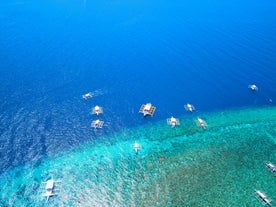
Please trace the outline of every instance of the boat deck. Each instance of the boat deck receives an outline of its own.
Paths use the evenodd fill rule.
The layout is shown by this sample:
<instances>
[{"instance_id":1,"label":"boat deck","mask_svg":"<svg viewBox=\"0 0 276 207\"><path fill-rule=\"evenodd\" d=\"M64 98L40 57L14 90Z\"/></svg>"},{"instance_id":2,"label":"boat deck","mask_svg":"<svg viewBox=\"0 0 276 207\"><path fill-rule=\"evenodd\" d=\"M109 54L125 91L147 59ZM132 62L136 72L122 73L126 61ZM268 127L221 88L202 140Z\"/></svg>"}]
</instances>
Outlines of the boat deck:
<instances>
[{"instance_id":1,"label":"boat deck","mask_svg":"<svg viewBox=\"0 0 276 207\"><path fill-rule=\"evenodd\" d=\"M180 125L179 119L172 117L171 118L167 118L167 124L173 126Z\"/></svg>"},{"instance_id":2,"label":"boat deck","mask_svg":"<svg viewBox=\"0 0 276 207\"><path fill-rule=\"evenodd\" d=\"M102 128L104 123L105 122L98 120L94 120L96 121L92 121L91 126L92 127L96 128L94 129L98 128Z\"/></svg>"},{"instance_id":3,"label":"boat deck","mask_svg":"<svg viewBox=\"0 0 276 207\"><path fill-rule=\"evenodd\" d=\"M153 115L155 111L156 107L151 105L152 104L143 104L140 109L139 112L139 113L143 113L145 117L147 115L153 116Z\"/></svg>"}]
</instances>

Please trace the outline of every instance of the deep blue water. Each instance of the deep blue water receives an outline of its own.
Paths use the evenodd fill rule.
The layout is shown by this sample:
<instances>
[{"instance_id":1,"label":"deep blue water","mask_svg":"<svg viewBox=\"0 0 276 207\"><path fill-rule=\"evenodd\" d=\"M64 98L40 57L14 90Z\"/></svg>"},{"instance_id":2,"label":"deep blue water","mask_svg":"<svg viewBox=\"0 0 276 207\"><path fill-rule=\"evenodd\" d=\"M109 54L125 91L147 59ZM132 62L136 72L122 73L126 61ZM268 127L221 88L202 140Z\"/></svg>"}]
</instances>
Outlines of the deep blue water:
<instances>
[{"instance_id":1,"label":"deep blue water","mask_svg":"<svg viewBox=\"0 0 276 207\"><path fill-rule=\"evenodd\" d=\"M185 1L165 1L106 0L96 1L87 0L55 1L12 0L0 2L0 155L0 172L29 161L37 161L51 153L67 149L89 140L100 138L102 134L110 133L164 119L171 115L178 116L186 114L183 106L188 102L194 104L198 113L208 111L250 106L276 105L276 2L271 0L235 1L219 0ZM94 117L90 113L91 108L97 104L104 107L104 115L100 118L106 122L103 130L95 132L89 126ZM152 102L157 108L153 118L144 118L138 113L141 103ZM98 95L85 101L80 96L91 91ZM248 90L249 84L255 84L260 88L256 94Z\"/></svg>"}]
</instances>

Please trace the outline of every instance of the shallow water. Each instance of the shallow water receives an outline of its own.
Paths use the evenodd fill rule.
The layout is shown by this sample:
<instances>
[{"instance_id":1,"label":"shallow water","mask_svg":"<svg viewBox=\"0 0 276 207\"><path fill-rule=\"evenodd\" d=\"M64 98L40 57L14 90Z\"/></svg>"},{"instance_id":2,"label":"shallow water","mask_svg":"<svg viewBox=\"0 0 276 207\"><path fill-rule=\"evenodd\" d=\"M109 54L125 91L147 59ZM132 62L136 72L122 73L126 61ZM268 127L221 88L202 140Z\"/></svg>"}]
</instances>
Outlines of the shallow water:
<instances>
[{"instance_id":1,"label":"shallow water","mask_svg":"<svg viewBox=\"0 0 276 207\"><path fill-rule=\"evenodd\" d=\"M12 0L0 2L0 157L1 206L45 206L45 200L40 195L43 188L40 183L52 177L62 180L59 195L50 199L48 206L241 206L261 206L252 194L258 188L275 200L274 176L263 166L269 161L276 163L275 154L276 46L276 2L271 0L265 1L258 0L232 1L223 0L179 1L156 0L146 1L73 0L69 1L43 0ZM96 117L90 113L94 105L103 106L104 114L98 117L105 122L102 130L94 130L89 126ZM138 112L141 105L149 102L158 107L153 117L144 118ZM181 125L174 129L166 125L166 117L180 117ZM208 122L207 130L203 131L196 126L195 120L199 116ZM189 114L183 109L186 103L195 104L196 112ZM136 139L142 146L137 156L132 145ZM255 92L248 90L248 84L256 84L260 90ZM82 95L91 91L94 97L83 101Z\"/></svg>"},{"instance_id":2,"label":"shallow water","mask_svg":"<svg viewBox=\"0 0 276 207\"><path fill-rule=\"evenodd\" d=\"M86 143L73 150L50 156L39 163L29 163L2 174L1 179L1 201L3 206L45 206L45 199L39 195L44 191L41 182L52 177L63 182L57 184L60 191L57 196L51 197L47 205L52 206L223 206L259 206L263 205L254 197L254 191L258 189L266 193L273 201L276 197L275 176L265 166L266 162L276 162L276 133L275 129L276 123L276 107L271 107L236 110L222 111L202 115L209 125L205 131L199 128L195 124L196 115L189 118L184 117L180 119L181 125L176 128L172 128L164 121L131 129L105 137L101 140ZM142 146L137 155L133 148L134 140Z\"/></svg>"},{"instance_id":3,"label":"shallow water","mask_svg":"<svg viewBox=\"0 0 276 207\"><path fill-rule=\"evenodd\" d=\"M159 121L171 116L180 116L184 114L183 106L188 102L194 104L198 112L203 112L251 106L275 105L276 95L275 85L276 81L275 65L276 55L276 22L275 13L276 3L270 0L265 2L259 0L249 1L173 1L103 1L91 0L79 1L12 0L0 2L0 97L0 130L1 152L0 172L28 162L42 159L50 154L69 149L87 141L128 128ZM100 133L94 133L90 128L91 121L96 117L90 115L91 108L96 105L103 106L105 114L101 117L105 122L105 129ZM158 107L152 119L143 119L137 113L141 105L149 102ZM81 95L88 92L94 93L98 95L87 101L81 100ZM260 88L257 94L248 90L248 84L255 84Z\"/></svg>"}]
</instances>

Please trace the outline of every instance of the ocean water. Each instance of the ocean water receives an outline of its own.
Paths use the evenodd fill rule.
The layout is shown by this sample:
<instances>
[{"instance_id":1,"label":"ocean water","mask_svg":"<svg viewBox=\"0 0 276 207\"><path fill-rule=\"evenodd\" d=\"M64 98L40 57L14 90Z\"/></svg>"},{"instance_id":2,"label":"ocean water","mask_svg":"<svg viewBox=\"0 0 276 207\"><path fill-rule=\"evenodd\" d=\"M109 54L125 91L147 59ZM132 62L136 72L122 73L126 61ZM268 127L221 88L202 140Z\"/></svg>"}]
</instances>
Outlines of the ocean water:
<instances>
[{"instance_id":1,"label":"ocean water","mask_svg":"<svg viewBox=\"0 0 276 207\"><path fill-rule=\"evenodd\" d=\"M261 189L274 201L276 196L275 177L265 167L266 162L276 163L275 103L276 99L276 1L235 1L219 0L183 1L142 1L128 0L124 1L56 0L2 0L0 4L0 164L1 189L0 206L45 206L45 199L40 196L44 189L41 183L52 177L62 180L59 194L49 199L48 206L262 206L254 196L254 190ZM91 114L91 108L96 105L102 106L105 112L97 118L105 121L102 129L94 130L90 125L97 117ZM149 102L157 107L154 116L144 118L138 112L141 104ZM166 117L179 117L181 125L173 129L166 125ZM194 124L197 116L206 119L208 126L204 132ZM185 103L192 103L196 109L192 114L184 110ZM133 149L133 141L138 141L142 147L137 156ZM90 91L94 96L88 100L82 99L82 95ZM247 88L251 84L256 84L260 90L253 92Z\"/></svg>"},{"instance_id":2,"label":"ocean water","mask_svg":"<svg viewBox=\"0 0 276 207\"><path fill-rule=\"evenodd\" d=\"M44 190L45 185L41 183L52 177L61 182L57 184L58 194L48 201L47 206L263 206L254 196L254 190L260 190L265 193L274 201L276 197L275 175L265 167L265 163L276 159L276 138L275 121L276 107L268 107L255 109L229 110L225 112L207 113L203 115L209 124L206 130L199 129L194 122L196 117L180 118L181 125L176 128L172 128L163 121L156 122L153 126L141 126L111 135L105 136L98 140L83 144L69 151L51 155L38 163L31 162L3 173L1 177L1 206L45 206L45 200L41 195ZM132 147L135 140L142 146L137 155Z\"/></svg>"}]
</instances>

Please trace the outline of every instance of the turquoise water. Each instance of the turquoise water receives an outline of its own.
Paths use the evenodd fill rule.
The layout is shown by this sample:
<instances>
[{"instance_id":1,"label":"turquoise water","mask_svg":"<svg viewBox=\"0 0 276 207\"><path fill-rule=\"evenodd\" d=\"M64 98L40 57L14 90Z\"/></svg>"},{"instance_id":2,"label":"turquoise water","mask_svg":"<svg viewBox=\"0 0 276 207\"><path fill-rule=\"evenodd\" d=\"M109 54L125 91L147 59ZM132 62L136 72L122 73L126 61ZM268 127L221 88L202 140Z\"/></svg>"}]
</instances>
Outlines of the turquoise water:
<instances>
[{"instance_id":1,"label":"turquoise water","mask_svg":"<svg viewBox=\"0 0 276 207\"><path fill-rule=\"evenodd\" d=\"M38 162L52 154L71 149L89 141L99 139L103 136L142 125L154 123L172 116L181 117L185 112L183 106L187 103L193 104L198 113L236 108L270 105L275 107L276 93L276 38L276 2L272 0L246 0L242 1L218 0L183 1L155 0L147 1L123 0L72 0L68 1L48 0L1 0L0 5L0 103L0 173L31 161ZM104 107L104 114L100 117L105 123L102 131L95 133L90 126L95 117L90 114L91 108L96 105ZM150 102L158 108L151 119L145 119L137 114L141 104ZM87 101L81 99L81 94L92 92L98 95ZM255 84L260 88L256 94L248 89L248 84Z\"/></svg>"},{"instance_id":2,"label":"turquoise water","mask_svg":"<svg viewBox=\"0 0 276 207\"><path fill-rule=\"evenodd\" d=\"M0 5L0 183L0 206L158 206L259 206L263 205L254 197L254 190L259 189L275 201L275 176L264 167L266 162L276 163L275 153L276 47L276 0L194 0L150 0L112 0L1 0ZM57 185L58 195L52 197L47 204L41 195L44 189L41 183L51 178L63 181ZM105 122L102 130L94 130L90 125L96 118L90 111L96 105L103 107L104 113L97 118ZM138 111L141 105L149 102L157 107L153 117L144 118ZM181 125L173 129L166 124L166 119L172 116L179 118ZM206 120L208 125L205 131L197 127L195 120L199 117ZM186 103L192 103L197 110L193 113L188 113L183 109ZM83 101L82 94L93 92L93 98ZM137 155L133 148L135 140L142 146ZM256 84L260 90L254 92L248 89L249 84Z\"/></svg>"},{"instance_id":3,"label":"turquoise water","mask_svg":"<svg viewBox=\"0 0 276 207\"><path fill-rule=\"evenodd\" d=\"M201 114L208 124L206 131L198 128L195 121L198 114L180 117L180 126L173 128L167 125L165 120L152 124L129 129L106 136L101 139L87 142L72 150L50 155L39 163L28 163L1 174L1 206L8 206L144 206L263 206L254 196L254 190L262 190L272 201L276 199L275 177L265 166L266 162L276 163L276 107L264 107L262 108L247 108ZM51 177L63 181L57 185L60 190L59 194L50 198L49 202L45 205L45 198L41 197L43 190L41 183ZM136 154L133 148L134 140L141 144L141 150Z\"/></svg>"}]
</instances>

